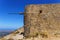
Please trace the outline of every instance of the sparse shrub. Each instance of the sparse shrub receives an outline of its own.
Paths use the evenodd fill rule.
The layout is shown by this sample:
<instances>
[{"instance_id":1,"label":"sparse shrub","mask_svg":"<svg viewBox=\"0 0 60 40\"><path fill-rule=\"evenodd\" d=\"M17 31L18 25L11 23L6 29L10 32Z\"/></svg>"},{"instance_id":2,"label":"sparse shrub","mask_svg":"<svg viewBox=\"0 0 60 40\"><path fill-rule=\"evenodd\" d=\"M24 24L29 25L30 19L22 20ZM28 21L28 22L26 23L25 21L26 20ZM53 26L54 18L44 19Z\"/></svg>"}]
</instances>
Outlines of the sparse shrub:
<instances>
[{"instance_id":1,"label":"sparse shrub","mask_svg":"<svg viewBox=\"0 0 60 40\"><path fill-rule=\"evenodd\" d=\"M43 33L39 34L44 38L48 38L48 35Z\"/></svg>"},{"instance_id":2,"label":"sparse shrub","mask_svg":"<svg viewBox=\"0 0 60 40\"><path fill-rule=\"evenodd\" d=\"M18 31L17 31L13 34L18 34L20 32Z\"/></svg>"}]
</instances>

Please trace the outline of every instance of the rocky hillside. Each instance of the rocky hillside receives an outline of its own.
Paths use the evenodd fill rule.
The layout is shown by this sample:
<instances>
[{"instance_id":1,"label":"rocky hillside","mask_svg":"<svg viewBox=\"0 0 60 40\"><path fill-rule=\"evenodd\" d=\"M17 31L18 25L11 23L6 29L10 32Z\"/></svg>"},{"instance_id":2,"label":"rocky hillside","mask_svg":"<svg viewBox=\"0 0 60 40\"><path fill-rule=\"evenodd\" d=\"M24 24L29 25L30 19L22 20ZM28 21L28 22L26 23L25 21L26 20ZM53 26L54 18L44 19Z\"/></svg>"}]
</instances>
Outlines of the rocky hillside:
<instances>
[{"instance_id":1,"label":"rocky hillside","mask_svg":"<svg viewBox=\"0 0 60 40\"><path fill-rule=\"evenodd\" d=\"M0 38L0 40L60 40L60 36L59 32L53 35L45 33L42 33L39 35L34 36L25 38L23 35L24 29L23 27L19 29L8 35L7 35L2 38ZM52 31L52 30L51 29L51 31Z\"/></svg>"},{"instance_id":2,"label":"rocky hillside","mask_svg":"<svg viewBox=\"0 0 60 40\"><path fill-rule=\"evenodd\" d=\"M2 38L0 38L0 40L8 40L12 39L17 40L18 39L22 39L23 37L24 28L22 28L24 27L20 28L17 30L16 30L10 34L5 36Z\"/></svg>"}]
</instances>

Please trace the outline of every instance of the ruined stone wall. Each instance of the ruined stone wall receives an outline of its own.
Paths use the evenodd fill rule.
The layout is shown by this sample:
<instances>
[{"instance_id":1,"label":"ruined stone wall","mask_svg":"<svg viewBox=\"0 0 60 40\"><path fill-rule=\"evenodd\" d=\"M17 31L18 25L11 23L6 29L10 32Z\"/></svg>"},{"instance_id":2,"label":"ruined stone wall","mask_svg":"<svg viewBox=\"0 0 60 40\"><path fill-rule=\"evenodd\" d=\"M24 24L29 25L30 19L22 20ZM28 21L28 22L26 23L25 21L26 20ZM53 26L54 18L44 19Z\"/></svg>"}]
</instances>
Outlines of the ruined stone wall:
<instances>
[{"instance_id":1,"label":"ruined stone wall","mask_svg":"<svg viewBox=\"0 0 60 40\"><path fill-rule=\"evenodd\" d=\"M29 5L28 9L26 9L26 11L25 11L25 16L24 16L25 18L24 19L25 19L24 21L26 22L24 24L26 25L24 26L25 30L24 31L25 31L25 36L28 36L28 35L31 36L30 34L33 34L34 33L35 36L35 32L37 32L37 31L35 31L36 29L35 29L38 26L37 20L38 21L38 13L35 13L36 10L35 11L33 10L33 6L30 7ZM31 32L33 32L31 33ZM35 32L34 31L35 31Z\"/></svg>"},{"instance_id":2,"label":"ruined stone wall","mask_svg":"<svg viewBox=\"0 0 60 40\"><path fill-rule=\"evenodd\" d=\"M24 25L25 23L24 30L25 36L34 36L40 33L47 32L51 33L51 31L53 35L54 31L55 33L57 29L57 33L60 29L60 4L45 4L43 5L28 5L26 8L25 12L24 16L25 14L24 18L25 20L23 21L25 21Z\"/></svg>"}]
</instances>

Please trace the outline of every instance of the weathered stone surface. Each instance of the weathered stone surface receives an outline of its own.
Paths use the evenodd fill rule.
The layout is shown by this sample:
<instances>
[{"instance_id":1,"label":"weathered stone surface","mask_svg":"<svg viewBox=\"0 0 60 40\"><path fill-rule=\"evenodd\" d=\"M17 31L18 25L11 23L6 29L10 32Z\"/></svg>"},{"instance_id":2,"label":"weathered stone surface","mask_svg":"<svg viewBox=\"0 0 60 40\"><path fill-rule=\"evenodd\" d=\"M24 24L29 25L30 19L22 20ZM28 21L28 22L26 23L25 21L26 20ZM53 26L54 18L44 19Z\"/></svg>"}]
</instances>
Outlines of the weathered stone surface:
<instances>
[{"instance_id":1,"label":"weathered stone surface","mask_svg":"<svg viewBox=\"0 0 60 40\"><path fill-rule=\"evenodd\" d=\"M28 5L25 10L25 26L24 27L25 31L24 29L25 35L25 36L29 36L27 35L31 36L35 36L36 34L45 33L54 34L54 33L59 31L60 29L60 4L46 4L42 5Z\"/></svg>"}]
</instances>

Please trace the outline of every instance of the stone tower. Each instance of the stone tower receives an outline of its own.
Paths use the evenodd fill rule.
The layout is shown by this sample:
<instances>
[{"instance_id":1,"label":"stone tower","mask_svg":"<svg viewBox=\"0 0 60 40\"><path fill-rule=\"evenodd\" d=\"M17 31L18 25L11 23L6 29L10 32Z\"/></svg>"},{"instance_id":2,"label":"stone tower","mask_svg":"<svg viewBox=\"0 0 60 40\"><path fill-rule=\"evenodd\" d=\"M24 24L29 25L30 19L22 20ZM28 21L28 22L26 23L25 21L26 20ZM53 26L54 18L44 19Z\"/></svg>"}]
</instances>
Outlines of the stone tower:
<instances>
[{"instance_id":1,"label":"stone tower","mask_svg":"<svg viewBox=\"0 0 60 40\"><path fill-rule=\"evenodd\" d=\"M60 30L60 4L42 4L40 5L28 5L25 9L25 11L24 16L25 14L24 19L25 19L24 22L25 20L24 26L25 24L24 29L24 35L25 37L34 36L41 33L41 32L44 33L42 32L47 32L52 33L50 32L54 33L56 30ZM51 30L53 31L50 31Z\"/></svg>"}]
</instances>

